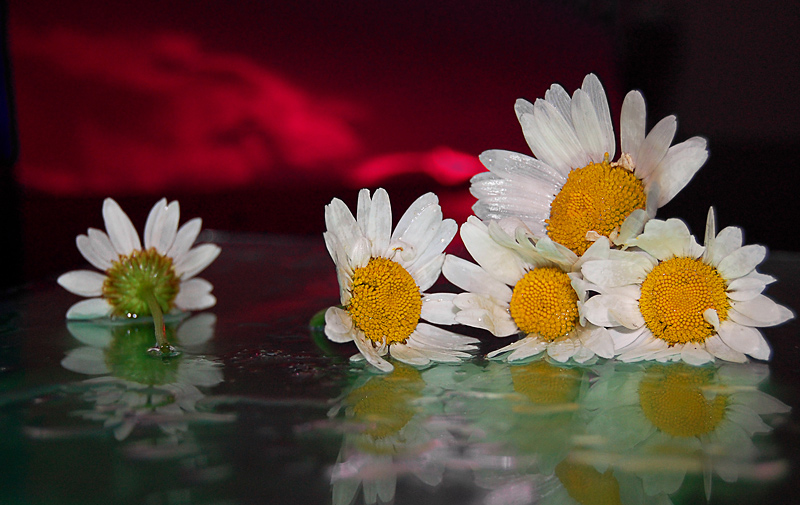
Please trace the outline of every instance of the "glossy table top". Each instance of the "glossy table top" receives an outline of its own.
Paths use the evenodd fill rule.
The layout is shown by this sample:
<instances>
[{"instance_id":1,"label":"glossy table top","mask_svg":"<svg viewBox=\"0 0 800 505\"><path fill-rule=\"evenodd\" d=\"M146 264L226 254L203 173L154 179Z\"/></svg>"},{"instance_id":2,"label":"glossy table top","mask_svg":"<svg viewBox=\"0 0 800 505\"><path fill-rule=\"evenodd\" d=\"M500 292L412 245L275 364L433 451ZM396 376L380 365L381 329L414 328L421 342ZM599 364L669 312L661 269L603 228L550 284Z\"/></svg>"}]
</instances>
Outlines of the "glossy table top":
<instances>
[{"instance_id":1,"label":"glossy table top","mask_svg":"<svg viewBox=\"0 0 800 505\"><path fill-rule=\"evenodd\" d=\"M168 330L183 354L163 361L143 353L154 341L152 326L145 323L107 323L65 322L64 313L78 298L59 287L52 279L13 290L0 298L0 500L3 504L85 504L410 503L525 504L624 503L716 503L793 503L800 489L794 482L800 460L800 426L797 419L800 351L797 320L763 331L775 350L772 362L698 367L601 361L589 366L556 366L540 360L513 366L479 357L459 366L441 365L421 370L399 365L391 375L380 375L347 360L356 347L330 343L309 322L315 313L339 301L335 273L321 238L241 235L209 232L204 237L221 245L223 253L202 275L212 283L219 303L212 310L171 319ZM773 253L760 270L779 277L766 293L780 303L797 308L800 254ZM483 353L499 345L494 336L479 335Z\"/></svg>"}]
</instances>

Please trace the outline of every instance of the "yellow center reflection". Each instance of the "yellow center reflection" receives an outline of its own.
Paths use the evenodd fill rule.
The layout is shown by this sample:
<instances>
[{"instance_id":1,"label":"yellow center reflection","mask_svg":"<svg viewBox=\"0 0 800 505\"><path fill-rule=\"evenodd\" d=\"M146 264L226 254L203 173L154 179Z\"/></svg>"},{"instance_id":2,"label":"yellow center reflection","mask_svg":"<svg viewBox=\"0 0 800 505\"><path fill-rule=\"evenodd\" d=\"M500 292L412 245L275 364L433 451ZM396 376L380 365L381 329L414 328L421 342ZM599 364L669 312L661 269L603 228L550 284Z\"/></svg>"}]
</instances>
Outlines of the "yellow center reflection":
<instances>
[{"instance_id":1,"label":"yellow center reflection","mask_svg":"<svg viewBox=\"0 0 800 505\"><path fill-rule=\"evenodd\" d=\"M679 437L691 437L703 435L712 432L724 418L729 396L720 394L713 396L707 394L709 386L713 385L715 370L708 368L698 368L679 363L674 364L651 366L639 386L639 399L644 414L651 423L664 433Z\"/></svg>"},{"instance_id":2,"label":"yellow center reflection","mask_svg":"<svg viewBox=\"0 0 800 505\"><path fill-rule=\"evenodd\" d=\"M576 369L559 368L544 361L538 361L527 364L511 367L511 374L514 390L526 396L531 402L541 405L550 405L574 402L577 398L580 390L581 378L581 373Z\"/></svg>"},{"instance_id":3,"label":"yellow center reflection","mask_svg":"<svg viewBox=\"0 0 800 505\"><path fill-rule=\"evenodd\" d=\"M610 469L601 474L591 466L573 463L565 460L556 466L555 473L569 494L574 500L583 505L617 505L621 504L619 484Z\"/></svg>"}]
</instances>

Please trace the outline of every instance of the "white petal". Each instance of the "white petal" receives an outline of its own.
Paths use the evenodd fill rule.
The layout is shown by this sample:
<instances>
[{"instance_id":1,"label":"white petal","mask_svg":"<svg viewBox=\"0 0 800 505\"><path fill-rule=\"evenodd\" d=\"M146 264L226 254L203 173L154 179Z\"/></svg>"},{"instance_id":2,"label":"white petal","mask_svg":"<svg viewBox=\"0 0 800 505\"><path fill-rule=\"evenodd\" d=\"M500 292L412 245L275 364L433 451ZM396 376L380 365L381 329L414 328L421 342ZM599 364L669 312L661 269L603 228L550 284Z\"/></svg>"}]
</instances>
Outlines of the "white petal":
<instances>
[{"instance_id":1,"label":"white petal","mask_svg":"<svg viewBox=\"0 0 800 505\"><path fill-rule=\"evenodd\" d=\"M581 335L582 339L582 345L586 348L590 349L593 353L603 358L611 358L614 354L614 342L607 328L597 327L590 330L583 330Z\"/></svg>"},{"instance_id":2,"label":"white petal","mask_svg":"<svg viewBox=\"0 0 800 505\"><path fill-rule=\"evenodd\" d=\"M675 257L689 257L696 258L703 252L703 248L696 242L683 221L676 219L669 219L665 221L654 219L647 222L644 232L628 244L637 246L658 259L662 261Z\"/></svg>"},{"instance_id":3,"label":"white petal","mask_svg":"<svg viewBox=\"0 0 800 505\"><path fill-rule=\"evenodd\" d=\"M646 120L646 107L643 97L639 91L630 91L624 99L621 111L620 128L620 142L622 153L628 153L633 159L637 158L639 148L645 138Z\"/></svg>"},{"instance_id":4,"label":"white petal","mask_svg":"<svg viewBox=\"0 0 800 505\"><path fill-rule=\"evenodd\" d=\"M372 365L382 372L387 373L391 372L394 368L392 364L380 357L378 353L372 345L361 332L357 332L353 339L362 356Z\"/></svg>"},{"instance_id":5,"label":"white petal","mask_svg":"<svg viewBox=\"0 0 800 505\"><path fill-rule=\"evenodd\" d=\"M83 270L71 271L61 275L57 280L58 284L74 294L87 297L94 297L101 296L103 291L103 286L106 276L95 271Z\"/></svg>"},{"instance_id":6,"label":"white petal","mask_svg":"<svg viewBox=\"0 0 800 505\"><path fill-rule=\"evenodd\" d=\"M475 338L462 335L424 323L419 323L409 339L409 342L413 342L419 348L426 348L450 351L454 350L461 351L473 351L479 340Z\"/></svg>"},{"instance_id":7,"label":"white petal","mask_svg":"<svg viewBox=\"0 0 800 505\"><path fill-rule=\"evenodd\" d=\"M353 338L351 333L353 329L353 322L348 312L336 307L329 307L325 314L325 333L334 342L342 343L351 341Z\"/></svg>"},{"instance_id":8,"label":"white petal","mask_svg":"<svg viewBox=\"0 0 800 505\"><path fill-rule=\"evenodd\" d=\"M774 282L774 278L770 276L766 276L754 272L753 274L738 278L728 283L728 287L727 292L730 299L736 301L745 301L750 300L761 294L769 282Z\"/></svg>"},{"instance_id":9,"label":"white petal","mask_svg":"<svg viewBox=\"0 0 800 505\"><path fill-rule=\"evenodd\" d=\"M667 116L657 123L647 135L644 141L640 146L637 155L634 159L635 165L635 172L638 177L646 181L653 175L656 168L660 163L666 154L674 137L677 126L675 116Z\"/></svg>"},{"instance_id":10,"label":"white petal","mask_svg":"<svg viewBox=\"0 0 800 505\"><path fill-rule=\"evenodd\" d=\"M606 132L601 128L600 121L596 114L594 107L588 94L579 89L575 91L572 102L572 122L579 140L581 144L593 162L598 163L602 162L608 146L605 136Z\"/></svg>"},{"instance_id":11,"label":"white petal","mask_svg":"<svg viewBox=\"0 0 800 505\"><path fill-rule=\"evenodd\" d=\"M637 341L645 339L650 332L644 325L643 327L635 330L629 330L623 327L611 328L607 330L613 341L614 347L614 352L617 353L624 350L630 346L632 349L637 343Z\"/></svg>"},{"instance_id":12,"label":"white petal","mask_svg":"<svg viewBox=\"0 0 800 505\"><path fill-rule=\"evenodd\" d=\"M375 257L385 254L389 247L391 232L392 216L390 203L388 194L383 188L379 188L374 195L369 210L369 219L366 226L365 234L371 244L371 254Z\"/></svg>"},{"instance_id":13,"label":"white petal","mask_svg":"<svg viewBox=\"0 0 800 505\"><path fill-rule=\"evenodd\" d=\"M356 220L361 230L362 235L367 236L367 229L370 218L371 197L369 189L364 188L359 191L357 205Z\"/></svg>"},{"instance_id":14,"label":"white petal","mask_svg":"<svg viewBox=\"0 0 800 505\"><path fill-rule=\"evenodd\" d=\"M558 111L553 105L541 99L537 99L534 104L534 116L525 115L520 119L524 135L535 156L542 161L566 174L573 168L583 167L588 164L589 159L580 142L571 124Z\"/></svg>"},{"instance_id":15,"label":"white petal","mask_svg":"<svg viewBox=\"0 0 800 505\"><path fill-rule=\"evenodd\" d=\"M511 362L525 359L538 354L546 350L547 348L547 344L537 337L530 337L530 336L523 339L521 345L517 346L515 350L507 357L507 361Z\"/></svg>"},{"instance_id":16,"label":"white petal","mask_svg":"<svg viewBox=\"0 0 800 505\"><path fill-rule=\"evenodd\" d=\"M502 337L517 333L519 330L508 312L507 308L501 305L492 299L481 295L470 293L461 293L456 296L454 303L460 310L456 314L455 318L457 323L488 330L495 336Z\"/></svg>"},{"instance_id":17,"label":"white petal","mask_svg":"<svg viewBox=\"0 0 800 505\"><path fill-rule=\"evenodd\" d=\"M780 305L763 295L760 295L751 300L740 302L732 301L729 316L732 320L748 326L774 326L782 323L794 317L792 311L786 307Z\"/></svg>"},{"instance_id":18,"label":"white petal","mask_svg":"<svg viewBox=\"0 0 800 505\"><path fill-rule=\"evenodd\" d=\"M108 258L96 251L92 244L92 240L86 235L78 235L76 238L76 244L78 249L86 260L95 267L102 271L109 269L112 265L112 261L116 259L116 255L112 258Z\"/></svg>"},{"instance_id":19,"label":"white petal","mask_svg":"<svg viewBox=\"0 0 800 505\"><path fill-rule=\"evenodd\" d=\"M660 188L658 200L658 207L662 207L667 203L684 188L706 161L708 157L707 144L704 138L694 137L686 141L671 147L654 171L648 182L658 184Z\"/></svg>"},{"instance_id":20,"label":"white petal","mask_svg":"<svg viewBox=\"0 0 800 505\"><path fill-rule=\"evenodd\" d=\"M184 255L188 252L195 241L202 227L202 218L194 218L185 223L181 226L176 235L173 242L166 255L172 258L176 262L181 261Z\"/></svg>"},{"instance_id":21,"label":"white petal","mask_svg":"<svg viewBox=\"0 0 800 505\"><path fill-rule=\"evenodd\" d=\"M182 310L191 311L203 310L212 307L216 304L216 298L210 293L213 288L212 283L200 278L193 278L189 280L181 282L179 292L175 299L176 306Z\"/></svg>"},{"instance_id":22,"label":"white petal","mask_svg":"<svg viewBox=\"0 0 800 505\"><path fill-rule=\"evenodd\" d=\"M515 285L525 274L525 262L511 250L501 246L489 236L487 226L476 219L470 219L461 226L461 235L463 243L472 256L482 268L496 279L508 285Z\"/></svg>"},{"instance_id":23,"label":"white petal","mask_svg":"<svg viewBox=\"0 0 800 505\"><path fill-rule=\"evenodd\" d=\"M177 274L184 281L189 279L203 270L215 260L221 251L220 247L214 244L202 244L189 251L174 267Z\"/></svg>"},{"instance_id":24,"label":"white petal","mask_svg":"<svg viewBox=\"0 0 800 505\"><path fill-rule=\"evenodd\" d=\"M639 261L597 260L593 260L584 262L581 268L581 272L585 278L591 282L604 287L619 287L632 284L640 284L646 277L648 272L652 267L646 269L643 262ZM635 260L635 256L632 253L631 260Z\"/></svg>"},{"instance_id":25,"label":"white petal","mask_svg":"<svg viewBox=\"0 0 800 505\"><path fill-rule=\"evenodd\" d=\"M766 256L766 247L759 245L747 245L736 250L722 259L717 267L718 272L727 280L730 280L745 276L751 272L763 261Z\"/></svg>"},{"instance_id":26,"label":"white petal","mask_svg":"<svg viewBox=\"0 0 800 505\"><path fill-rule=\"evenodd\" d=\"M710 308L703 311L703 316L704 320L713 326L717 331L720 325L720 321L718 313L715 309Z\"/></svg>"},{"instance_id":27,"label":"white petal","mask_svg":"<svg viewBox=\"0 0 800 505\"><path fill-rule=\"evenodd\" d=\"M93 319L107 316L111 313L112 308L104 298L91 298L77 303L70 307L66 315L66 319Z\"/></svg>"},{"instance_id":28,"label":"white petal","mask_svg":"<svg viewBox=\"0 0 800 505\"><path fill-rule=\"evenodd\" d=\"M610 159L614 160L616 144L610 110L605 91L598 78L593 74L588 74L584 79L582 86L582 90L587 93L592 103L598 119L602 138L603 137L601 154L608 153ZM602 161L602 158L596 161Z\"/></svg>"},{"instance_id":29,"label":"white petal","mask_svg":"<svg viewBox=\"0 0 800 505\"><path fill-rule=\"evenodd\" d=\"M598 326L609 327L622 325L629 329L636 329L640 328L644 325L644 321L639 311L637 300L624 296L608 294L592 296L583 305L583 312L587 320ZM618 320L618 316L622 321Z\"/></svg>"},{"instance_id":30,"label":"white petal","mask_svg":"<svg viewBox=\"0 0 800 505\"><path fill-rule=\"evenodd\" d=\"M455 316L457 309L453 303L456 294L452 293L439 293L437 294L427 294L423 296L423 303L420 317L432 323L451 325L456 323Z\"/></svg>"},{"instance_id":31,"label":"white petal","mask_svg":"<svg viewBox=\"0 0 800 505\"><path fill-rule=\"evenodd\" d=\"M501 301L510 302L512 295L512 290L505 284L495 279L479 266L455 256L447 255L442 268L443 275L452 283L465 291L483 295Z\"/></svg>"},{"instance_id":32,"label":"white petal","mask_svg":"<svg viewBox=\"0 0 800 505\"><path fill-rule=\"evenodd\" d=\"M399 220L390 239L390 247L396 247L394 243L402 243L410 246L410 250L404 250L401 256L409 263L413 261L417 253L415 249L425 243L426 238L430 239L438 228L439 224L442 220L441 210L438 204L438 197L432 193L426 193L413 202Z\"/></svg>"},{"instance_id":33,"label":"white petal","mask_svg":"<svg viewBox=\"0 0 800 505\"><path fill-rule=\"evenodd\" d=\"M406 345L400 344L390 345L390 352L391 356L405 363L415 366L424 366L430 364L430 359L423 353Z\"/></svg>"},{"instance_id":34,"label":"white petal","mask_svg":"<svg viewBox=\"0 0 800 505\"><path fill-rule=\"evenodd\" d=\"M105 261L112 262L118 260L119 254L114 248L107 234L100 230L93 228L88 228L88 236L90 240L92 249Z\"/></svg>"},{"instance_id":35,"label":"white petal","mask_svg":"<svg viewBox=\"0 0 800 505\"><path fill-rule=\"evenodd\" d=\"M719 264L720 261L736 250L742 247L743 241L743 237L742 230L737 227L726 227L712 240L704 254L703 258L706 263L715 267Z\"/></svg>"},{"instance_id":36,"label":"white petal","mask_svg":"<svg viewBox=\"0 0 800 505\"><path fill-rule=\"evenodd\" d=\"M738 324L732 321L723 321L720 326L718 333L723 342L734 350L741 353L751 355L757 352L762 346L761 341L763 338L758 330L754 328Z\"/></svg>"},{"instance_id":37,"label":"white petal","mask_svg":"<svg viewBox=\"0 0 800 505\"><path fill-rule=\"evenodd\" d=\"M570 338L564 338L551 342L547 347L547 352L550 357L559 362L566 362L580 349L580 345L578 345Z\"/></svg>"},{"instance_id":38,"label":"white petal","mask_svg":"<svg viewBox=\"0 0 800 505\"><path fill-rule=\"evenodd\" d=\"M681 357L683 361L689 364L697 366L709 362L713 362L714 357L710 354L700 345L693 342L689 342L684 345L681 353Z\"/></svg>"},{"instance_id":39,"label":"white petal","mask_svg":"<svg viewBox=\"0 0 800 505\"><path fill-rule=\"evenodd\" d=\"M748 361L744 353L736 351L726 344L724 342L719 335L714 335L705 341L706 350L718 358L722 360L731 362L744 363Z\"/></svg>"},{"instance_id":40,"label":"white petal","mask_svg":"<svg viewBox=\"0 0 800 505\"><path fill-rule=\"evenodd\" d=\"M144 240L146 248L154 247L160 254L166 254L172 246L176 237L180 215L180 209L178 201L174 201L166 206L166 199L163 199L154 205L151 211L146 224Z\"/></svg>"},{"instance_id":41,"label":"white petal","mask_svg":"<svg viewBox=\"0 0 800 505\"><path fill-rule=\"evenodd\" d=\"M129 218L116 202L110 198L105 198L102 211L106 228L110 241L117 253L124 255L128 255L134 250L141 250L141 245L138 234L135 229Z\"/></svg>"}]
</instances>

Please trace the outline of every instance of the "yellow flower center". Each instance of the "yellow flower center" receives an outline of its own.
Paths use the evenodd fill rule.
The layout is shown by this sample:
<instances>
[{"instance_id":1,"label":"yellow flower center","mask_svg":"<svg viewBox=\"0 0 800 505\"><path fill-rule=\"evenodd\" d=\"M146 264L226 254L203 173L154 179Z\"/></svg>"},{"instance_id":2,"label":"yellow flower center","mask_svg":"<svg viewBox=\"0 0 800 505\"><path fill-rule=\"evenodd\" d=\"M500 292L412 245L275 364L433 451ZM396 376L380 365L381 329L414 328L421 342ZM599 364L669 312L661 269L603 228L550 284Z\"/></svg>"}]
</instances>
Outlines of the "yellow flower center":
<instances>
[{"instance_id":1,"label":"yellow flower center","mask_svg":"<svg viewBox=\"0 0 800 505\"><path fill-rule=\"evenodd\" d=\"M660 365L651 367L639 385L640 404L647 419L656 427L663 432L673 436L684 437L694 437L712 432L724 418L728 400L728 395L718 394L710 398L704 394L704 388L713 384L715 369L693 367L682 364Z\"/></svg>"},{"instance_id":2,"label":"yellow flower center","mask_svg":"<svg viewBox=\"0 0 800 505\"><path fill-rule=\"evenodd\" d=\"M411 334L418 324L421 312L422 300L420 291L413 278L403 267L391 260L379 257L370 259L366 266L358 268L354 271L351 298L347 307L355 326L362 331L371 340L378 343L404 342Z\"/></svg>"},{"instance_id":3,"label":"yellow flower center","mask_svg":"<svg viewBox=\"0 0 800 505\"><path fill-rule=\"evenodd\" d=\"M126 256L121 255L106 272L107 276L103 285L103 296L113 308L114 315L131 317L152 315L147 299L148 295L153 297L163 313L169 312L180 289L180 279L174 269L172 259L157 252L153 247L147 250L136 250Z\"/></svg>"},{"instance_id":4,"label":"yellow flower center","mask_svg":"<svg viewBox=\"0 0 800 505\"><path fill-rule=\"evenodd\" d=\"M511 373L514 390L524 395L532 402L539 405L552 405L573 402L578 397L580 386L581 373L577 370L557 367L550 364L545 361L537 361L525 365L511 367Z\"/></svg>"},{"instance_id":5,"label":"yellow flower center","mask_svg":"<svg viewBox=\"0 0 800 505\"><path fill-rule=\"evenodd\" d=\"M613 475L611 468L601 474L594 468L588 465L574 463L564 460L555 467L555 473L572 499L583 505L617 505L621 503L619 484L617 480Z\"/></svg>"},{"instance_id":6,"label":"yellow flower center","mask_svg":"<svg viewBox=\"0 0 800 505\"><path fill-rule=\"evenodd\" d=\"M402 363L396 363L394 369L391 374L373 377L365 384L349 393L344 402L351 406L351 412L355 420L365 425L361 432L376 440L382 439L399 432L413 417L416 411L411 402L416 398L424 387L424 382L419 371Z\"/></svg>"},{"instance_id":7,"label":"yellow flower center","mask_svg":"<svg viewBox=\"0 0 800 505\"><path fill-rule=\"evenodd\" d=\"M620 166L612 166L607 159L600 163L591 163L585 167L572 170L569 174L566 182L551 204L550 218L546 220L548 236L553 240L567 247L577 254L581 256L592 243L586 239L587 232L592 231L604 236L608 236L619 227L635 209L645 209L646 199L643 183L629 170Z\"/></svg>"},{"instance_id":8,"label":"yellow flower center","mask_svg":"<svg viewBox=\"0 0 800 505\"><path fill-rule=\"evenodd\" d=\"M703 319L703 313L708 309L716 309L720 322L725 320L730 306L726 292L726 283L717 270L698 259L677 257L659 263L647 276L642 284L639 308L649 330L657 337L671 344L691 342L703 342L715 333L714 327Z\"/></svg>"},{"instance_id":9,"label":"yellow flower center","mask_svg":"<svg viewBox=\"0 0 800 505\"><path fill-rule=\"evenodd\" d=\"M555 267L542 267L531 270L518 282L514 288L510 305L510 314L521 331L527 334L536 333L546 340L551 341L567 334L575 328L578 319L577 294L571 285L570 279L566 273Z\"/></svg>"}]
</instances>

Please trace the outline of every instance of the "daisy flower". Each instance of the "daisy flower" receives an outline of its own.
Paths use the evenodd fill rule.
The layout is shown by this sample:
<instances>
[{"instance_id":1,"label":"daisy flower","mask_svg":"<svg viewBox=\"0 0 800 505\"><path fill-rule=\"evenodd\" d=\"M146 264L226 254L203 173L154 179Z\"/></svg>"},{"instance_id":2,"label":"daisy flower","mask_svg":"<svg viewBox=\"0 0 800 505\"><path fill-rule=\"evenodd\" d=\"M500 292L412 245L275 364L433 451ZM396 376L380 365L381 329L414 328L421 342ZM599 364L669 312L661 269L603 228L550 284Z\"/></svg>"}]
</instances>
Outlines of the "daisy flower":
<instances>
[{"instance_id":1,"label":"daisy flower","mask_svg":"<svg viewBox=\"0 0 800 505\"><path fill-rule=\"evenodd\" d=\"M453 301L457 311L454 318L457 323L488 330L497 337L518 335L525 337L489 354L489 358L508 353L508 361L520 360L545 352L556 361L565 362L571 358L577 362L584 362L596 356L612 357L613 343L606 329L585 323L579 316L579 306L585 301L587 294L579 272L582 262L594 255L592 248L580 259L576 254L546 237L536 241L521 221L512 218L486 224L473 216L461 228L462 241L478 265L448 254L442 271L449 281L467 292L456 295Z\"/></svg>"},{"instance_id":2,"label":"daisy flower","mask_svg":"<svg viewBox=\"0 0 800 505\"><path fill-rule=\"evenodd\" d=\"M354 341L360 352L352 359L364 359L383 372L390 372L394 367L383 358L388 355L412 365L424 366L432 362L455 362L469 356L468 351L474 350L477 339L459 335L419 321L421 317L433 323L453 323L452 294L422 294L438 279L445 256L443 252L455 234L457 226L452 219L443 219L437 196L430 192L417 199L402 216L392 233L391 226L391 211L388 193L379 188L372 199L368 190L364 189L359 193L356 219L341 200L335 198L325 209L326 231L323 239L336 266L342 308L332 306L325 313L325 333L334 343Z\"/></svg>"},{"instance_id":3,"label":"daisy flower","mask_svg":"<svg viewBox=\"0 0 800 505\"><path fill-rule=\"evenodd\" d=\"M658 363L624 364L609 362L607 366L595 369L599 377L587 393L585 406L594 412L588 422L588 432L600 437L595 462L601 472L604 468L599 463L615 453L617 457L611 464L615 467L633 469L643 480L646 495L671 494L680 489L688 471L704 474L706 498L710 497L713 472L726 482L735 482L741 475L756 474L761 481L771 476L758 463L764 463L765 455L753 441L754 436L771 432L772 428L767 422L770 416L789 413L790 408L782 402L758 389L758 385L768 377L768 366L751 362L746 364L726 363L696 367L681 363L662 364Z\"/></svg>"},{"instance_id":4,"label":"daisy flower","mask_svg":"<svg viewBox=\"0 0 800 505\"><path fill-rule=\"evenodd\" d=\"M220 251L218 245L206 244L191 248L201 229L201 218L192 219L178 229L180 211L178 201L167 204L166 198L158 201L149 213L144 230L144 247L142 247L139 236L127 215L112 198L104 200L102 212L107 233L90 227L86 235L79 235L76 240L78 249L88 262L101 271L77 270L68 272L58 277L58 283L70 292L90 298L73 305L67 312L67 319L92 319L111 316L133 318L152 315L156 328L159 348L166 349L162 315L176 309L186 311L207 309L215 305L217 299L211 294L212 286L208 281L194 277L216 259Z\"/></svg>"},{"instance_id":5,"label":"daisy flower","mask_svg":"<svg viewBox=\"0 0 800 505\"><path fill-rule=\"evenodd\" d=\"M616 162L610 162L615 156L616 142L611 117L604 89L595 75L589 73L571 98L562 86L555 84L533 104L521 99L516 102L515 109L526 140L536 158L501 150L486 151L479 157L489 171L472 177L471 192L478 200L472 209L479 218L499 220L509 216L520 217L536 236L548 236L580 255L601 235L620 243L641 231L642 224L682 189L707 159L706 141L698 136L671 147L676 128L675 116L665 117L645 136L646 111L642 93L630 91L623 101L620 123L620 142L622 153Z\"/></svg>"},{"instance_id":6,"label":"daisy flower","mask_svg":"<svg viewBox=\"0 0 800 505\"><path fill-rule=\"evenodd\" d=\"M608 259L587 261L582 265L582 273L600 294L589 298L582 306L582 314L592 323L609 328L618 358L624 361L681 359L689 364L701 364L719 359L737 362L747 362L745 354L764 361L770 359L771 349L757 328L780 324L793 317L792 312L763 295L766 285L776 280L755 270L766 256L766 248L759 245L744 245L741 228L729 227L716 234L714 213L712 208L708 215L704 247L699 245L681 220L649 220L642 234L626 243L637 251L612 251Z\"/></svg>"}]
</instances>

